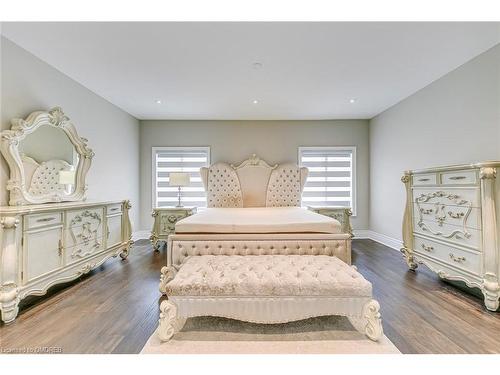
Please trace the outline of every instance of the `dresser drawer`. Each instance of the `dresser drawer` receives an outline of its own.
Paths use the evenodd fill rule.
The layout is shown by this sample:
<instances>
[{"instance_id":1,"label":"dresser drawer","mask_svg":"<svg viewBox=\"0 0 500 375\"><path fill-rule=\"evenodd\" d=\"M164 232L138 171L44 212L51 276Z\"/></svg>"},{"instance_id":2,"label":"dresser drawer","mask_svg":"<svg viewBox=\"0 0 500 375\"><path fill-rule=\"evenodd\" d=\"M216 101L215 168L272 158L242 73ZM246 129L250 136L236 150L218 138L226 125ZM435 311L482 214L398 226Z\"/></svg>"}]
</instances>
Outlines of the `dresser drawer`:
<instances>
[{"instance_id":1,"label":"dresser drawer","mask_svg":"<svg viewBox=\"0 0 500 375\"><path fill-rule=\"evenodd\" d=\"M476 275L481 275L482 259L482 254L480 253L464 250L427 239L415 236L414 247L415 253L424 255L435 259L447 264L451 267L460 269Z\"/></svg>"},{"instance_id":2,"label":"dresser drawer","mask_svg":"<svg viewBox=\"0 0 500 375\"><path fill-rule=\"evenodd\" d=\"M425 220L415 222L414 231L418 234L422 234L443 241L450 242L450 245L456 245L468 247L480 251L481 247L481 233L479 230L471 228L465 228L448 224L444 224L440 225L436 222Z\"/></svg>"},{"instance_id":3,"label":"dresser drawer","mask_svg":"<svg viewBox=\"0 0 500 375\"><path fill-rule=\"evenodd\" d=\"M419 203L436 204L440 204L448 206L455 206L468 207L468 206L480 208L480 192L478 188L451 188L442 187L438 188L413 188L413 202Z\"/></svg>"},{"instance_id":4,"label":"dresser drawer","mask_svg":"<svg viewBox=\"0 0 500 375\"><path fill-rule=\"evenodd\" d=\"M442 185L462 185L477 184L477 172L474 170L465 170L463 171L442 172L440 175Z\"/></svg>"},{"instance_id":5,"label":"dresser drawer","mask_svg":"<svg viewBox=\"0 0 500 375\"><path fill-rule=\"evenodd\" d=\"M122 212L122 204L120 203L116 204L114 204L107 206L107 215L112 215L117 214Z\"/></svg>"},{"instance_id":6,"label":"dresser drawer","mask_svg":"<svg viewBox=\"0 0 500 375\"><path fill-rule=\"evenodd\" d=\"M451 206L435 204L421 203L418 204L414 203L414 214L415 222L418 223L421 219L435 222L436 223L444 223L462 227L467 227L480 230L481 228L481 209L474 207Z\"/></svg>"},{"instance_id":7,"label":"dresser drawer","mask_svg":"<svg viewBox=\"0 0 500 375\"><path fill-rule=\"evenodd\" d=\"M437 176L436 172L431 174L421 174L413 175L412 178L412 183L414 186L433 185L437 185L438 181L437 180Z\"/></svg>"},{"instance_id":8,"label":"dresser drawer","mask_svg":"<svg viewBox=\"0 0 500 375\"><path fill-rule=\"evenodd\" d=\"M96 254L104 250L104 238L100 237L87 242L81 243L74 246L66 247L64 250L65 265L73 263L88 257Z\"/></svg>"},{"instance_id":9,"label":"dresser drawer","mask_svg":"<svg viewBox=\"0 0 500 375\"><path fill-rule=\"evenodd\" d=\"M26 229L32 229L48 225L56 225L62 223L62 212L57 212L55 213L33 214L26 216Z\"/></svg>"},{"instance_id":10,"label":"dresser drawer","mask_svg":"<svg viewBox=\"0 0 500 375\"><path fill-rule=\"evenodd\" d=\"M65 247L71 247L83 243L88 243L92 241L95 241L103 236L103 207L95 209L90 209L78 211L73 211L68 213L67 226L65 233Z\"/></svg>"},{"instance_id":11,"label":"dresser drawer","mask_svg":"<svg viewBox=\"0 0 500 375\"><path fill-rule=\"evenodd\" d=\"M74 226L80 226L84 223L89 222L97 222L102 223L104 215L104 207L98 207L96 208L92 208L74 211L67 212L67 218L66 222L67 228Z\"/></svg>"}]
</instances>

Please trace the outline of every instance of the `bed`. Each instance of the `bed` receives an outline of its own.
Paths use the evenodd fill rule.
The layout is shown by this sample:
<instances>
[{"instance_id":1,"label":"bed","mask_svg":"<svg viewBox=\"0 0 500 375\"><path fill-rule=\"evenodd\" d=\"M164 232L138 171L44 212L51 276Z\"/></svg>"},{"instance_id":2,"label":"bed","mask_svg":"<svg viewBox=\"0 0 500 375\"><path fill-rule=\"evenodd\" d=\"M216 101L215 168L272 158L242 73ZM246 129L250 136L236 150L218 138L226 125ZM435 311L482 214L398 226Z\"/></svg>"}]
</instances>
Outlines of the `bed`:
<instances>
[{"instance_id":1,"label":"bed","mask_svg":"<svg viewBox=\"0 0 500 375\"><path fill-rule=\"evenodd\" d=\"M208 209L178 221L173 235L169 236L167 243L167 265L161 269L160 291L169 298L161 302L159 323L157 334L161 341L168 341L182 328L187 318L202 316L217 316L264 324L281 323L324 315L340 315L348 317L354 327L373 340L379 340L383 333L378 302L372 298L372 285L351 265L351 234L341 230L350 226L341 224L335 219L301 208L301 196L308 170L289 164L271 166L255 156L236 166L221 162L201 170L202 179L207 193Z\"/></svg>"},{"instance_id":2,"label":"bed","mask_svg":"<svg viewBox=\"0 0 500 375\"><path fill-rule=\"evenodd\" d=\"M320 255L335 256L347 264L351 264L351 233L341 230L347 227L332 218L318 214L301 207L301 195L308 173L307 168L299 167L294 164L283 164L271 166L263 160L254 155L238 165L219 162L201 170L202 179L207 195L207 209L177 222L174 234L170 235L167 242L167 265L163 267L159 289L164 295L166 285L186 259L193 256L208 255ZM339 208L339 211L351 212L348 208Z\"/></svg>"}]
</instances>

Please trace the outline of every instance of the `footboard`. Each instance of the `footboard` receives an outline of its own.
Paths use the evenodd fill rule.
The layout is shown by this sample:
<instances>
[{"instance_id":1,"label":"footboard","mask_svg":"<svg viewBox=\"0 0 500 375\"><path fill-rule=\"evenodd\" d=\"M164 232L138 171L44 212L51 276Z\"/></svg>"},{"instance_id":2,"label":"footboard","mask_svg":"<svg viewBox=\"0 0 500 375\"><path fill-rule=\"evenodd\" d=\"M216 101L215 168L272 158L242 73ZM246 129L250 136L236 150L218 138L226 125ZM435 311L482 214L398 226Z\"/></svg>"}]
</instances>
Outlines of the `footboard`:
<instances>
[{"instance_id":1,"label":"footboard","mask_svg":"<svg viewBox=\"0 0 500 375\"><path fill-rule=\"evenodd\" d=\"M176 234L170 236L168 241L167 264L178 268L186 257L202 255L324 255L335 256L347 263L351 263L351 239L349 234L314 234L298 234L293 237L289 234L229 235L206 234L202 235Z\"/></svg>"}]
</instances>

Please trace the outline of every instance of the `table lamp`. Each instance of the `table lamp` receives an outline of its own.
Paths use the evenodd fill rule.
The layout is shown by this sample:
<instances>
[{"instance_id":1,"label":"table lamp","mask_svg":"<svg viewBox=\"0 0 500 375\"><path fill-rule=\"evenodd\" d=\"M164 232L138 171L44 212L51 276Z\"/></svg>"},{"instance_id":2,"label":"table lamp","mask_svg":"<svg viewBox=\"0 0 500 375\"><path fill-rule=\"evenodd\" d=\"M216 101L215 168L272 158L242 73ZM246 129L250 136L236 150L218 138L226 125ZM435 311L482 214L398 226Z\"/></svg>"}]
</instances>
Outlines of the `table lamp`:
<instances>
[{"instance_id":1,"label":"table lamp","mask_svg":"<svg viewBox=\"0 0 500 375\"><path fill-rule=\"evenodd\" d=\"M181 203L181 187L188 186L189 186L190 182L190 178L189 173L181 172L171 172L169 175L169 186L179 187L178 188L178 205L175 207L183 207Z\"/></svg>"}]
</instances>

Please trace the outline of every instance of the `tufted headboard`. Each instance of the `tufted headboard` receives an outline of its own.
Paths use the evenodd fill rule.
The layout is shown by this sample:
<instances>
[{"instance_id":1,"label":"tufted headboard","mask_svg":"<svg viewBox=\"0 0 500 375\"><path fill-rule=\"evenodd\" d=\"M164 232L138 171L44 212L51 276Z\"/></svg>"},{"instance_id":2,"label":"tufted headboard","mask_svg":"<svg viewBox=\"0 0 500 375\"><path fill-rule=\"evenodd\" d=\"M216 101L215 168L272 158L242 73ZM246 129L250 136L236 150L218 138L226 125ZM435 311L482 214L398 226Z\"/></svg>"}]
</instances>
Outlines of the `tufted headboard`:
<instances>
[{"instance_id":1,"label":"tufted headboard","mask_svg":"<svg viewBox=\"0 0 500 375\"><path fill-rule=\"evenodd\" d=\"M237 166L231 164L218 162L209 167L204 167L200 169L203 184L207 193L207 207L267 207L300 206L302 192L308 173L308 169L304 167L299 167L294 164L284 164L272 166L254 155Z\"/></svg>"}]
</instances>

